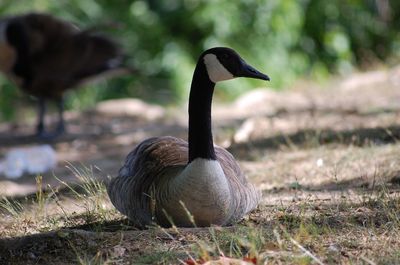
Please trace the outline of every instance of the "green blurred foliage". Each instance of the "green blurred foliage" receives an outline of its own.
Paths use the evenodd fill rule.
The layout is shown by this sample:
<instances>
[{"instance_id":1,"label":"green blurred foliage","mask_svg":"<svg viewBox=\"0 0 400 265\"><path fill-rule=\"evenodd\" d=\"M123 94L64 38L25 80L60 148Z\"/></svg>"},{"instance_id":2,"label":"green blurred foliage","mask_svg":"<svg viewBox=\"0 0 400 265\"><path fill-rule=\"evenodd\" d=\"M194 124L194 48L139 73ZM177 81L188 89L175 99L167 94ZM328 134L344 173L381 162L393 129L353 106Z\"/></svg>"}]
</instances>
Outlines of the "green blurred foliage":
<instances>
[{"instance_id":1,"label":"green blurred foliage","mask_svg":"<svg viewBox=\"0 0 400 265\"><path fill-rule=\"evenodd\" d=\"M251 64L271 77L272 81L268 86L279 88L286 87L302 75L315 79L323 79L332 73L347 73L357 67L364 67L379 62L398 63L400 55L400 0L242 0L136 0L56 0L1 0L0 5L0 15L4 16L31 11L48 12L77 24L82 28L94 26L112 36L120 42L130 57L130 61L141 71L137 75L114 79L91 85L87 89L73 90L68 98L68 108L80 108L90 106L99 100L122 97L137 97L159 103L174 103L187 98L191 78L198 55L205 49L215 46L228 46L234 48ZM233 82L225 82L216 92L220 98L229 99L253 87L267 86L259 81L241 79ZM22 100L21 92L15 92L15 88L2 78L0 82L0 111L3 115L0 119L11 118L10 104L17 98Z\"/></svg>"}]
</instances>

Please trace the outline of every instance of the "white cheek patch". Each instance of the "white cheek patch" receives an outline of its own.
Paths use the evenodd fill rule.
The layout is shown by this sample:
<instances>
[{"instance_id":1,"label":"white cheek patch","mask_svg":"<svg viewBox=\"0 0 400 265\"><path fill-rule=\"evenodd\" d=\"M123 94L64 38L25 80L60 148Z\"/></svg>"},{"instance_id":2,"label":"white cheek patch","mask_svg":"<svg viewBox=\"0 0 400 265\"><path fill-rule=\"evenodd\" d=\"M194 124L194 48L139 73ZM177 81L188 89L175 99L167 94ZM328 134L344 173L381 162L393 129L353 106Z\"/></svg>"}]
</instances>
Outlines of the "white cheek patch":
<instances>
[{"instance_id":1,"label":"white cheek patch","mask_svg":"<svg viewBox=\"0 0 400 265\"><path fill-rule=\"evenodd\" d=\"M217 55L211 54L206 54L204 57L204 61L210 80L215 83L221 81L233 79L234 77L220 62L216 56Z\"/></svg>"}]
</instances>

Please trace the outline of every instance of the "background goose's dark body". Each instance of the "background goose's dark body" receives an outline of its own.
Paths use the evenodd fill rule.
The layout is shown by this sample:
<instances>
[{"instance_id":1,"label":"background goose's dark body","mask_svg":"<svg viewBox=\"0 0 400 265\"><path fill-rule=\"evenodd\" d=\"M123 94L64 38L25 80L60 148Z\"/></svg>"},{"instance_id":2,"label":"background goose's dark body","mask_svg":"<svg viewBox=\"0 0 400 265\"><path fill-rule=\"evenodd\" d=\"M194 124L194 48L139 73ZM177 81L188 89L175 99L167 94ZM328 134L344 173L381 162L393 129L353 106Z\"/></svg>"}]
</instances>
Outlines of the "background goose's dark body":
<instances>
[{"instance_id":1,"label":"background goose's dark body","mask_svg":"<svg viewBox=\"0 0 400 265\"><path fill-rule=\"evenodd\" d=\"M44 100L50 99L57 101L60 108L60 133L63 129L62 112L62 99L64 91L76 87L85 80L109 72L122 72L125 68L122 64L122 52L116 43L107 37L95 33L90 30L82 31L70 23L56 18L50 15L33 13L1 19L0 26L2 33L0 37L1 46L0 69L3 72L27 93L39 98L40 107L38 133L43 133Z\"/></svg>"}]
</instances>

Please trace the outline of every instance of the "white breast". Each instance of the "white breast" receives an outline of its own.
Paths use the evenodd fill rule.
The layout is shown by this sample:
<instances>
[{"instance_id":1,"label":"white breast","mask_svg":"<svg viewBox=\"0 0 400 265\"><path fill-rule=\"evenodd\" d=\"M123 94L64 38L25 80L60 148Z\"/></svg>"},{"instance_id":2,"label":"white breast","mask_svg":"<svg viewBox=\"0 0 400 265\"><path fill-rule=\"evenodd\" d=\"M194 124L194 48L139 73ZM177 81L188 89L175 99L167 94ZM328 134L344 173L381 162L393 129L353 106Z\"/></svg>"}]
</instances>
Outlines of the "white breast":
<instances>
[{"instance_id":1,"label":"white breast","mask_svg":"<svg viewBox=\"0 0 400 265\"><path fill-rule=\"evenodd\" d=\"M220 181L220 179L225 180L225 175L221 166L219 162L215 160L204 159L202 158L197 158L187 165L185 169L183 170L182 175L186 175L190 176L196 180L202 179L202 180L206 179L205 183L211 184L209 182L209 181L213 182L217 180Z\"/></svg>"},{"instance_id":2,"label":"white breast","mask_svg":"<svg viewBox=\"0 0 400 265\"><path fill-rule=\"evenodd\" d=\"M219 197L226 197L229 192L229 185L227 179L221 166L219 162L215 160L204 159L202 158L197 158L187 165L181 174L174 180L181 184L177 184L177 186L181 186L181 191L184 190L190 193L186 195L193 198L198 197L208 197L204 200L219 201L225 199Z\"/></svg>"}]
</instances>

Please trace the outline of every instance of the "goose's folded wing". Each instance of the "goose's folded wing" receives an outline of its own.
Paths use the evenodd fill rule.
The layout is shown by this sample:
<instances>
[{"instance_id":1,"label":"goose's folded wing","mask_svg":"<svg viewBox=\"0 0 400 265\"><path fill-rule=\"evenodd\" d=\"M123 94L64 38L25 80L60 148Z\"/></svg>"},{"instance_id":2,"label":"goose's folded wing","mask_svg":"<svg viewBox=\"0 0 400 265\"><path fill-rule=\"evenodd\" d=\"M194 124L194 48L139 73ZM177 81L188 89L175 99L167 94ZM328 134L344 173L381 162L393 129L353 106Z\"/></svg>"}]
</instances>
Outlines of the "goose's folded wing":
<instances>
[{"instance_id":1,"label":"goose's folded wing","mask_svg":"<svg viewBox=\"0 0 400 265\"><path fill-rule=\"evenodd\" d=\"M232 214L228 221L227 219L227 224L231 224L236 222L240 220L243 216L252 210L256 208L261 198L261 193L257 190L253 184L249 182L239 165L232 155L228 151L216 145L216 149L215 147L217 157L227 178L230 185L232 201Z\"/></svg>"},{"instance_id":2,"label":"goose's folded wing","mask_svg":"<svg viewBox=\"0 0 400 265\"><path fill-rule=\"evenodd\" d=\"M152 223L154 215L154 207L152 193L154 186L160 181L160 177L164 175L167 171L176 169L178 167L184 167L187 162L188 147L186 142L180 139L172 137L158 137L148 139L143 142L134 149L127 157L125 163L119 172L119 176L111 180L108 186L108 193L111 200L115 207L137 225L142 227Z\"/></svg>"}]
</instances>

